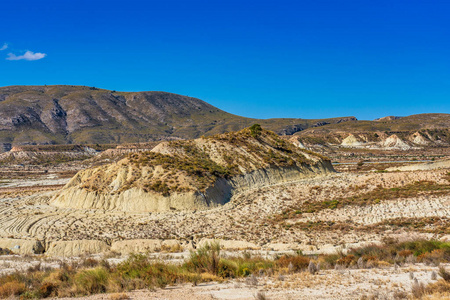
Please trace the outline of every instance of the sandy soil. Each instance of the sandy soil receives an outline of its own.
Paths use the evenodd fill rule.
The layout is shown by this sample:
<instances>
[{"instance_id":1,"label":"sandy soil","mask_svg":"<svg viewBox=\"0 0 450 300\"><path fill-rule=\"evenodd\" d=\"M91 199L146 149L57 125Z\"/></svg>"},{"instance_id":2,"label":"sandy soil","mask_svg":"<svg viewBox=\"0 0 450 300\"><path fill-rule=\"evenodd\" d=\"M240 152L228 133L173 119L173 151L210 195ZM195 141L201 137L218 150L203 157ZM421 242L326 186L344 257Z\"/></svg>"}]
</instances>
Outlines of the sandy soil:
<instances>
[{"instance_id":1,"label":"sandy soil","mask_svg":"<svg viewBox=\"0 0 450 300\"><path fill-rule=\"evenodd\" d=\"M379 187L389 188L403 186L421 180L431 181L441 184L449 182L445 178L448 170L430 170L432 171L379 173L339 173L334 175L309 179L252 190L234 196L231 201L222 207L211 210L188 212L146 213L139 214L92 210L57 208L47 204L55 192L44 192L26 196L7 197L0 200L0 237L35 239L46 241L94 239L108 242L123 239L173 239L197 242L204 238L211 238L249 241L261 245L272 243L298 243L320 247L327 244L335 245L378 240L387 235L405 233L405 228L390 232L371 230L360 231L356 228L400 217L407 218L441 217L444 223L449 221L444 218L450 215L450 194L444 194L429 196L425 194L397 200L383 200L376 204L364 206L353 206L332 210L328 209L312 214L305 213L294 218L275 222L274 219L285 211L294 209L306 201L327 201L341 197L346 197L371 191ZM290 225L310 221L335 221L351 225L355 228L346 230L303 230Z\"/></svg>"}]
</instances>

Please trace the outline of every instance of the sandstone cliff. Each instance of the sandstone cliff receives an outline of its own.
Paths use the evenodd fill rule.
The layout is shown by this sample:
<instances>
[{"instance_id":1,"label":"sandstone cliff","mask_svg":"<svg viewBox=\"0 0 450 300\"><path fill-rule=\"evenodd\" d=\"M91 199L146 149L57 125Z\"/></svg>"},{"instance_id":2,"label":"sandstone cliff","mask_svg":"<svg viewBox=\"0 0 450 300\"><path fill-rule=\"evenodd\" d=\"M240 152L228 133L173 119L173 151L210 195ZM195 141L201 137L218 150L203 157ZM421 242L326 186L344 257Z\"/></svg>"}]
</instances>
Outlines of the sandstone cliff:
<instances>
[{"instance_id":1,"label":"sandstone cliff","mask_svg":"<svg viewBox=\"0 0 450 300\"><path fill-rule=\"evenodd\" d=\"M290 143L279 138L275 133L254 126L237 132L229 133L194 140L163 142L150 151L131 154L127 157L115 163L85 170L78 173L51 202L54 206L84 209L98 209L140 212L201 209L206 209L222 205L228 202L233 194L249 189L285 182L334 171L330 161L312 152L297 147Z\"/></svg>"}]
</instances>

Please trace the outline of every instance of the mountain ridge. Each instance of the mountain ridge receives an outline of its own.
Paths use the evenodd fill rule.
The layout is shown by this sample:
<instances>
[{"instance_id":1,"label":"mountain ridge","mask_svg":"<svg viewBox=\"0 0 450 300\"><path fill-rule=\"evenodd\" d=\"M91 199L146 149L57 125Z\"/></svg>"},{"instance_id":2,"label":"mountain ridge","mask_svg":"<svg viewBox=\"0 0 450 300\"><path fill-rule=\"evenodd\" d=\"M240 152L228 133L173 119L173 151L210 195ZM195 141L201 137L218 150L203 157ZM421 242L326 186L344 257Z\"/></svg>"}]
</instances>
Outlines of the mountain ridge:
<instances>
[{"instance_id":1,"label":"mountain ridge","mask_svg":"<svg viewBox=\"0 0 450 300\"><path fill-rule=\"evenodd\" d=\"M356 117L349 117L322 119L279 118L267 119L256 119L243 117L231 114L213 106L202 100L196 98L158 91L134 92L121 92L83 86L54 85L50 86L16 86L0 87L0 143L10 143L15 145L38 144L77 144L139 142L163 139L170 137L183 138L197 138L203 135L210 135L239 130L257 123L281 135L292 134L310 127L356 120Z\"/></svg>"}]
</instances>

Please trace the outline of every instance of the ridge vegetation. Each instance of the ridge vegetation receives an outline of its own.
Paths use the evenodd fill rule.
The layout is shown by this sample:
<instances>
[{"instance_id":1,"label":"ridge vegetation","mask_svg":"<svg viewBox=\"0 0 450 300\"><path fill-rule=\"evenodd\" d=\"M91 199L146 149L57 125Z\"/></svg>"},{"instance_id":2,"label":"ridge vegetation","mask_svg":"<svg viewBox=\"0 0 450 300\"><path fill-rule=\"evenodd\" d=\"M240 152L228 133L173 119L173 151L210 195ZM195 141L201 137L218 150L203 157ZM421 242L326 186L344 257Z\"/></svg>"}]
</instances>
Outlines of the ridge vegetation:
<instances>
[{"instance_id":1,"label":"ridge vegetation","mask_svg":"<svg viewBox=\"0 0 450 300\"><path fill-rule=\"evenodd\" d=\"M192 190L198 190L204 192L220 178L228 179L233 176L241 175L255 170L273 167L283 168L304 167L310 164L314 164L327 158L307 150L299 149L292 144L280 138L273 132L263 129L257 124L237 132L231 132L193 140L163 142L150 151L133 153L113 166L109 165L101 167L83 181L82 188L89 191L104 192L110 192L112 183L115 179L116 172L111 172L111 168L127 168L129 175L125 183L115 192L121 192L136 186L147 192L154 191L167 196L174 192L184 192ZM102 174L115 174L107 178Z\"/></svg>"}]
</instances>

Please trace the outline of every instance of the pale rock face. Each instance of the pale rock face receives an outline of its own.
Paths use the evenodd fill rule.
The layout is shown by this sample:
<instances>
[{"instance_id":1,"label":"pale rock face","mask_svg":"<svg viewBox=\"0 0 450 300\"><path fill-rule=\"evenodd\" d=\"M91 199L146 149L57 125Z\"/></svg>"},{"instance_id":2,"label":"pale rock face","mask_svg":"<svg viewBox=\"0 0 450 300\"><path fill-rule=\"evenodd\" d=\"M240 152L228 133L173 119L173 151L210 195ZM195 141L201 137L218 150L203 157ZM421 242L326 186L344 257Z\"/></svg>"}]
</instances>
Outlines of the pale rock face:
<instances>
[{"instance_id":1,"label":"pale rock face","mask_svg":"<svg viewBox=\"0 0 450 300\"><path fill-rule=\"evenodd\" d=\"M44 247L40 241L34 240L17 239L5 238L1 238L0 241L0 248L4 248L8 249L17 254L25 255L36 254L41 254L45 251Z\"/></svg>"},{"instance_id":2,"label":"pale rock face","mask_svg":"<svg viewBox=\"0 0 450 300\"><path fill-rule=\"evenodd\" d=\"M107 252L111 248L105 242L96 240L75 240L73 241L61 241L51 242L48 247L46 251L46 255L52 257L75 257L80 256L86 254L94 254Z\"/></svg>"},{"instance_id":3,"label":"pale rock face","mask_svg":"<svg viewBox=\"0 0 450 300\"><path fill-rule=\"evenodd\" d=\"M426 138L419 133L420 132L415 132L414 134L410 136L410 141L416 144L421 145L427 145L431 142L429 140L425 139Z\"/></svg>"},{"instance_id":4,"label":"pale rock face","mask_svg":"<svg viewBox=\"0 0 450 300\"><path fill-rule=\"evenodd\" d=\"M353 134L351 134L343 140L341 144L343 146L353 147L362 146L360 145L364 144L357 140L357 139Z\"/></svg>"},{"instance_id":5,"label":"pale rock face","mask_svg":"<svg viewBox=\"0 0 450 300\"><path fill-rule=\"evenodd\" d=\"M397 135L393 134L379 144L382 146L382 147L390 149L394 149L407 150L411 148L410 146L400 139Z\"/></svg>"},{"instance_id":6,"label":"pale rock face","mask_svg":"<svg viewBox=\"0 0 450 300\"><path fill-rule=\"evenodd\" d=\"M402 166L396 167L387 168L386 170L389 171L411 171L426 170L430 170L441 169L450 168L450 160L446 159L448 160L443 160L432 162Z\"/></svg>"},{"instance_id":7,"label":"pale rock face","mask_svg":"<svg viewBox=\"0 0 450 300\"><path fill-rule=\"evenodd\" d=\"M245 241L235 240L231 240L211 239L203 239L199 242L197 247L202 247L208 244L212 244L217 243L219 244L221 249L226 250L259 250L261 247L253 243Z\"/></svg>"},{"instance_id":8,"label":"pale rock face","mask_svg":"<svg viewBox=\"0 0 450 300\"><path fill-rule=\"evenodd\" d=\"M335 172L330 161L322 159L319 155L299 149L293 145L282 141L274 134L266 131L259 139L253 138L247 131L231 137L225 135L214 138L199 139L174 143L164 142L152 149L146 164L139 164L130 157L109 165L85 170L74 176L58 195L50 201L51 205L63 208L111 210L126 212L161 212L173 210L184 210L209 209L226 204L234 194L256 188L294 181ZM228 171L229 176L221 175L214 176L202 173L196 176L175 166L183 164L192 159L192 155L201 155L200 163L207 161L209 166L214 165L230 170L227 160L233 159L233 165L238 167L240 171ZM153 187L156 181L158 185L175 183L175 187L156 191ZM161 160L171 156L175 162L163 168ZM292 163L279 163L284 160ZM191 170L199 167L194 165Z\"/></svg>"},{"instance_id":9,"label":"pale rock face","mask_svg":"<svg viewBox=\"0 0 450 300\"><path fill-rule=\"evenodd\" d=\"M307 147L298 139L299 138L295 136L291 138L290 137L289 141L296 146L301 149L307 149Z\"/></svg>"},{"instance_id":10,"label":"pale rock face","mask_svg":"<svg viewBox=\"0 0 450 300\"><path fill-rule=\"evenodd\" d=\"M119 193L111 194L103 194L92 192L76 187L71 187L52 200L51 204L58 207L68 207L80 209L92 209L115 210L127 212L160 212L174 210L183 210L206 209L219 206L224 204L226 199L230 198L229 187L224 180L219 180L215 185L207 190L205 194L193 191L182 193L174 193L168 196L164 196L155 192L146 192L142 189L132 188Z\"/></svg>"},{"instance_id":11,"label":"pale rock face","mask_svg":"<svg viewBox=\"0 0 450 300\"><path fill-rule=\"evenodd\" d=\"M402 117L396 116L385 116L387 117L383 117L375 119L374 121L390 121L399 119Z\"/></svg>"},{"instance_id":12,"label":"pale rock face","mask_svg":"<svg viewBox=\"0 0 450 300\"><path fill-rule=\"evenodd\" d=\"M314 251L318 249L314 246L310 245L306 245L298 243L270 243L263 246L263 249L267 250L276 251L296 251L301 250L304 254L308 254L312 251Z\"/></svg>"},{"instance_id":13,"label":"pale rock face","mask_svg":"<svg viewBox=\"0 0 450 300\"><path fill-rule=\"evenodd\" d=\"M136 239L134 240L125 240L121 241L113 242L111 246L111 250L123 254L136 253L161 251L162 242L161 240L143 239Z\"/></svg>"},{"instance_id":14,"label":"pale rock face","mask_svg":"<svg viewBox=\"0 0 450 300\"><path fill-rule=\"evenodd\" d=\"M104 194L80 189L75 183L80 182L80 178L75 177L69 182L64 190L51 201L51 204L58 207L67 207L81 209L93 209L114 210L128 212L160 212L174 210L184 210L207 209L217 207L225 204L231 199L232 193L238 193L253 188L293 181L333 172L331 163L324 161L311 166L306 166L302 168L274 168L257 170L247 174L233 177L229 180L219 179L203 193L196 191L183 192L183 193L176 192L166 196L152 191L148 192L137 188L131 188L122 192ZM118 188L116 179L113 183L114 190L115 192Z\"/></svg>"}]
</instances>

